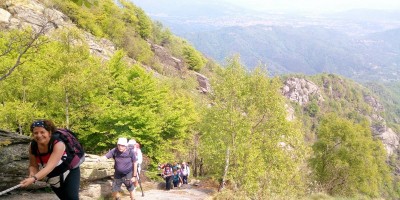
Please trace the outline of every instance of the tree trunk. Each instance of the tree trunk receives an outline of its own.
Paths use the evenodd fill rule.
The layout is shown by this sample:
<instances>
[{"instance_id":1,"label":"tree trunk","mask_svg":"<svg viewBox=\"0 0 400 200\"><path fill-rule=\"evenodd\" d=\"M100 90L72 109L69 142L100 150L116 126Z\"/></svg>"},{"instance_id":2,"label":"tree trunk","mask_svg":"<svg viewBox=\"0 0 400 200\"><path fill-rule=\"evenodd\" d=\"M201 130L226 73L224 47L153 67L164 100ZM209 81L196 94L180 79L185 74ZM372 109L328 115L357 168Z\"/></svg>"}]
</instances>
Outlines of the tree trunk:
<instances>
[{"instance_id":1,"label":"tree trunk","mask_svg":"<svg viewBox=\"0 0 400 200\"><path fill-rule=\"evenodd\" d=\"M198 175L203 176L204 175L203 162L203 158L200 159L199 168L200 174Z\"/></svg>"},{"instance_id":2,"label":"tree trunk","mask_svg":"<svg viewBox=\"0 0 400 200\"><path fill-rule=\"evenodd\" d=\"M202 175L201 172L201 168L199 171L199 165L200 163L201 165L201 160L199 164L199 161L198 154L197 155L198 150L199 140L198 135L194 135L193 142L194 140L193 157L194 157L193 160L193 166L192 164L193 173L192 173L194 177L200 176Z\"/></svg>"},{"instance_id":3,"label":"tree trunk","mask_svg":"<svg viewBox=\"0 0 400 200\"><path fill-rule=\"evenodd\" d=\"M228 173L230 158L230 149L228 146L226 153L226 162L223 176L218 190L219 192L223 190L225 186L226 178L226 177Z\"/></svg>"},{"instance_id":4,"label":"tree trunk","mask_svg":"<svg viewBox=\"0 0 400 200\"><path fill-rule=\"evenodd\" d=\"M69 126L69 105L68 92L66 88L65 90L65 107L66 123L66 127L67 129L71 128Z\"/></svg>"},{"instance_id":5,"label":"tree trunk","mask_svg":"<svg viewBox=\"0 0 400 200\"><path fill-rule=\"evenodd\" d=\"M193 167L194 168L193 171L194 169L193 175L195 177L199 176L198 175L198 169L197 164L198 166L197 162L198 160L197 155L197 151L195 148L194 155L194 160Z\"/></svg>"}]
</instances>

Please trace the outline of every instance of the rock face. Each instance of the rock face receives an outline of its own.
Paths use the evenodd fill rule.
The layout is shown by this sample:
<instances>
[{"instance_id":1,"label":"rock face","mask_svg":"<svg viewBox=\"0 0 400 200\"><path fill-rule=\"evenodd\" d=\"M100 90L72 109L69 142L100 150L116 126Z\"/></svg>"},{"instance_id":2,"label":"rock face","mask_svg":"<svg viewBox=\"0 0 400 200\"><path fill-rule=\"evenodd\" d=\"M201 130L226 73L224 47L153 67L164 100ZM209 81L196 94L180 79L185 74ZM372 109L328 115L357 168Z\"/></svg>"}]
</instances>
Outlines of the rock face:
<instances>
[{"instance_id":1,"label":"rock face","mask_svg":"<svg viewBox=\"0 0 400 200\"><path fill-rule=\"evenodd\" d=\"M48 8L38 1L36 0L32 0L28 2L24 1L13 1L7 6L7 10L0 9L0 29L19 29L28 27L32 27L37 33L44 25L45 29L44 34L51 37L52 32L57 29L68 28L76 28L75 24L72 23L68 16L57 10L53 8ZM85 41L88 45L91 53L94 55L99 57L103 60L109 60L115 52L115 48L114 44L110 41L104 38L98 39L94 36L88 32L84 32Z\"/></svg>"},{"instance_id":2,"label":"rock face","mask_svg":"<svg viewBox=\"0 0 400 200\"><path fill-rule=\"evenodd\" d=\"M51 36L55 29L71 28L76 28L76 25L63 13L53 8L48 8L39 1L37 0L32 0L28 1L7 1L6 9L0 9L0 29L20 29L28 27L31 27L38 32L42 26L46 27L44 32L46 36ZM171 55L169 51L162 46L156 44L152 44L149 40L149 44L157 60L158 59L162 66L163 75L168 75L177 76L183 78L189 73L184 61ZM89 47L90 53L105 61L107 61L113 56L116 51L116 47L111 41L104 38L97 38L89 32L83 31L84 41ZM201 92L209 91L209 85L205 86L207 79L205 78L200 78L197 74L193 75L198 79L199 87ZM127 57L126 60L131 64L137 63L134 59ZM142 66L147 70L154 68L159 68L154 66L152 67ZM83 42L75 41L71 42L78 44Z\"/></svg>"},{"instance_id":3,"label":"rock face","mask_svg":"<svg viewBox=\"0 0 400 200\"><path fill-rule=\"evenodd\" d=\"M371 106L373 111L371 115L370 116L370 120L374 123L371 123L371 129L374 136L374 137L378 138L382 141L389 156L394 155L392 154L397 153L397 149L399 148L400 140L399 136L391 129L386 126L386 122L382 116L379 114L384 112L384 108L382 104L380 104L378 100L377 101L374 97L367 95L364 96L364 101Z\"/></svg>"},{"instance_id":4,"label":"rock face","mask_svg":"<svg viewBox=\"0 0 400 200\"><path fill-rule=\"evenodd\" d=\"M176 70L181 72L186 70L186 68L184 64L184 62L177 58L172 56L171 55L165 48L159 45L153 44L151 44L151 48L160 62L164 64L166 68L170 68L171 67L175 70L171 70L171 69L168 71L174 71Z\"/></svg>"},{"instance_id":5,"label":"rock face","mask_svg":"<svg viewBox=\"0 0 400 200\"><path fill-rule=\"evenodd\" d=\"M372 130L373 128L373 133L375 137L380 139L383 143L386 150L388 154L388 156L390 156L396 153L397 153L397 149L399 148L399 137L392 129L385 127L379 131L375 132L374 129L375 128L373 125Z\"/></svg>"},{"instance_id":6,"label":"rock face","mask_svg":"<svg viewBox=\"0 0 400 200\"><path fill-rule=\"evenodd\" d=\"M209 82L209 79L205 76L202 74L195 72L193 73L196 75L198 83L199 83L199 87L198 88L201 93L210 93L211 91L211 86Z\"/></svg>"},{"instance_id":7,"label":"rock face","mask_svg":"<svg viewBox=\"0 0 400 200\"><path fill-rule=\"evenodd\" d=\"M4 24L9 23L11 15L8 11L5 10L0 8L0 24Z\"/></svg>"},{"instance_id":8,"label":"rock face","mask_svg":"<svg viewBox=\"0 0 400 200\"><path fill-rule=\"evenodd\" d=\"M0 191L18 184L23 178L27 176L28 159L28 145L30 141L30 138L26 136L22 136L17 134L13 134L5 131L0 130L0 170L1 168L0 177Z\"/></svg>"},{"instance_id":9,"label":"rock face","mask_svg":"<svg viewBox=\"0 0 400 200\"><path fill-rule=\"evenodd\" d=\"M2 169L0 173L0 191L1 191L16 185L28 175L28 164L29 166L28 150L29 142L32 140L28 137L0 130L0 169ZM108 161L97 162L99 156L95 155L87 154L84 162L81 166L81 181L92 181L112 176L114 172L114 163L112 159L106 160ZM46 184L42 182L29 187L42 187L46 186Z\"/></svg>"},{"instance_id":10,"label":"rock face","mask_svg":"<svg viewBox=\"0 0 400 200\"><path fill-rule=\"evenodd\" d=\"M291 101L293 101L297 103L302 106L308 104L311 100L315 98L318 102L325 101L320 93L318 86L312 82L305 79L295 78L296 77L291 77L284 82L284 86L282 89L282 94Z\"/></svg>"},{"instance_id":11,"label":"rock face","mask_svg":"<svg viewBox=\"0 0 400 200\"><path fill-rule=\"evenodd\" d=\"M371 129L372 133L375 138L379 138L383 143L387 152L388 156L390 156L397 152L400 144L400 139L398 135L386 126L386 122L381 115L384 111L383 105L377 100L373 97L369 95L364 95L364 100L367 104L371 106L372 112L368 117L371 123ZM284 87L282 88L282 92L285 97L291 101L295 102L302 106L307 105L310 101L310 99L317 99L318 103L325 101L324 100L317 85L310 81L300 78L292 77L287 79L284 83ZM294 116L291 111L291 107L287 105L288 114L287 119L290 120L294 119ZM339 94L335 96L340 96L343 94Z\"/></svg>"}]
</instances>

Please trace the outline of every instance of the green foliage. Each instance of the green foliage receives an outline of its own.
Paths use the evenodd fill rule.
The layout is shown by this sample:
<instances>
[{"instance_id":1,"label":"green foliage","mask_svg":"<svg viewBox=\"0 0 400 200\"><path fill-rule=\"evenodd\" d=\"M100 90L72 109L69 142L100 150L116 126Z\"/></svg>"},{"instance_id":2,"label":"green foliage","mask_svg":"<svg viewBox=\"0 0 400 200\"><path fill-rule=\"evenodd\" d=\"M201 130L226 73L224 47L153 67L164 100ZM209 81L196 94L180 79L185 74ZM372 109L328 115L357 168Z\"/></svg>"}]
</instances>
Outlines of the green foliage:
<instances>
[{"instance_id":1,"label":"green foliage","mask_svg":"<svg viewBox=\"0 0 400 200\"><path fill-rule=\"evenodd\" d=\"M317 101L315 100L311 101L307 106L306 109L308 112L309 116L314 117L318 114L319 110L319 106Z\"/></svg>"},{"instance_id":2,"label":"green foliage","mask_svg":"<svg viewBox=\"0 0 400 200\"><path fill-rule=\"evenodd\" d=\"M152 22L149 17L147 17L144 11L140 8L136 8L136 12L139 22L138 20L139 31L138 31L140 36L144 39L148 39L150 36L152 32Z\"/></svg>"},{"instance_id":3,"label":"green foliage","mask_svg":"<svg viewBox=\"0 0 400 200\"><path fill-rule=\"evenodd\" d=\"M80 102L84 93L93 88L84 88L90 85L92 79L97 77L93 74L96 72L92 67L96 67L97 61L90 57L87 46L71 46L71 40L76 40L73 32L69 33L60 33L60 42L49 42L33 55L29 55L27 63L17 69L15 73L7 80L0 83L3 91L2 96L4 108L12 108L14 105L19 107L13 116L5 114L4 116L10 116L2 119L2 124L5 123L11 126L19 125L23 127L23 132L29 135L29 125L33 119L40 118L50 118L62 126L71 126L67 119L71 113L74 117L81 116L75 113L85 113ZM4 109L4 113L9 109Z\"/></svg>"},{"instance_id":4,"label":"green foliage","mask_svg":"<svg viewBox=\"0 0 400 200\"><path fill-rule=\"evenodd\" d=\"M145 13L142 9L136 6L129 1L123 0L114 1L110 0L98 1L87 7L81 6L83 3L78 2L54 0L54 4L62 10L66 14L80 27L90 32L94 35L100 37L106 37L115 43L119 47L124 49L130 57L139 62L149 65L153 65L155 61L153 53L148 42L152 40L155 44L160 44L171 51L173 55L184 59L190 69L198 71L203 67L205 60L200 53L182 39L172 35L168 29L164 29L160 23L153 23L149 17Z\"/></svg>"},{"instance_id":5,"label":"green foliage","mask_svg":"<svg viewBox=\"0 0 400 200\"><path fill-rule=\"evenodd\" d=\"M370 82L371 83L365 83L366 87L370 89L377 97L379 101L384 107L386 111L386 112L382 113L387 121L388 125L388 127L391 127L396 133L400 132L400 126L398 122L399 122L400 116L400 100L399 102L400 96L400 83L398 82L379 83L375 82L374 83Z\"/></svg>"},{"instance_id":6,"label":"green foliage","mask_svg":"<svg viewBox=\"0 0 400 200\"><path fill-rule=\"evenodd\" d=\"M304 160L309 155L303 139L305 133L306 140L311 143L318 139L314 146L314 157L309 161L317 180L330 195L351 196L356 199L371 197L398 198L399 180L392 181L385 160L385 152L381 143L372 139L365 116L375 113L363 100L364 95L370 95L360 86L339 76L324 74L311 77L322 89L325 101L312 100L306 107L295 106L296 116L303 121L302 125L296 121L290 122L286 120L285 102L280 93L280 79L270 79L267 72L259 68L251 72L246 71L237 58L231 59L225 69L204 60L201 54L185 41L175 36L159 23L152 23L142 10L128 1L119 1L118 6L113 0L95 1L66 1L54 0L54 4L69 16L79 26L97 36L111 39L120 50L107 62L91 56L82 31L72 28L55 30L50 39L42 36L21 60L22 64L8 77L0 82L0 127L12 131L19 129L22 134L29 135L29 124L36 118L48 118L54 120L59 127L68 127L77 132L87 151L93 153L103 153L114 146L118 137L134 138L141 143L143 152L152 159L152 164L174 160L176 155L187 160L189 150L198 153L203 160L205 172L215 178L222 177L228 157L228 190L219 194L216 198L282 199L297 198L305 192L305 172L309 170L304 165ZM148 43L159 44L179 58L183 58L190 68L213 78L213 91L207 96L192 91L198 84L195 78L182 79L161 77L156 78L142 67L140 63L153 65L156 61ZM4 74L16 60L21 49L27 46L33 32L28 30L0 32L0 73ZM378 86L374 92L392 96L385 103L397 110L395 98L400 93L396 84L388 91L381 91ZM139 62L132 66L125 62L126 55ZM325 112L334 112L338 115L329 115L318 121ZM394 124L397 119L396 115L390 115L390 124ZM393 157L390 163L396 163L397 158ZM11 43L11 51L4 54ZM90 6L84 2L92 2Z\"/></svg>"},{"instance_id":7,"label":"green foliage","mask_svg":"<svg viewBox=\"0 0 400 200\"><path fill-rule=\"evenodd\" d=\"M146 64L150 64L153 60L154 54L151 50L150 47L147 42L143 40L138 37L131 35L125 35L124 40L122 45L126 51L129 57L133 58L138 61Z\"/></svg>"},{"instance_id":8,"label":"green foliage","mask_svg":"<svg viewBox=\"0 0 400 200\"><path fill-rule=\"evenodd\" d=\"M187 46L183 47L183 53L186 63L188 63L189 67L189 69L193 70L198 71L203 67L204 63L202 57L199 52L194 49L194 48L190 46Z\"/></svg>"},{"instance_id":9,"label":"green foliage","mask_svg":"<svg viewBox=\"0 0 400 200\"><path fill-rule=\"evenodd\" d=\"M317 132L318 140L313 146L314 156L311 160L311 165L315 172L316 179L329 194L337 196L354 196L359 193L372 197L377 197L381 195L390 193L390 187L386 184L392 182L389 170L385 163L386 155L385 151L381 142L373 140L368 123L356 124L348 120L341 118L334 114L327 114L322 120Z\"/></svg>"},{"instance_id":10,"label":"green foliage","mask_svg":"<svg viewBox=\"0 0 400 200\"><path fill-rule=\"evenodd\" d=\"M172 32L167 28L163 27L162 23L157 21L153 23L153 29L152 27L153 33L152 40L154 40L154 42L163 46L165 46L171 43L172 37Z\"/></svg>"},{"instance_id":11,"label":"green foliage","mask_svg":"<svg viewBox=\"0 0 400 200\"><path fill-rule=\"evenodd\" d=\"M130 57L138 61L149 65L152 61L154 56L148 44L144 39L148 39L152 34L153 25L149 17L146 16L143 10L133 5L130 1L119 0L121 7L118 7L112 0L104 0L95 5L88 8L82 7L63 1L56 1L57 5L75 22L81 27L89 31L96 36L107 37L120 47L124 48Z\"/></svg>"},{"instance_id":12,"label":"green foliage","mask_svg":"<svg viewBox=\"0 0 400 200\"><path fill-rule=\"evenodd\" d=\"M90 55L88 47L82 39L81 31L74 29L54 32L54 38L58 41L52 41L43 46L35 55L28 54L27 61L23 67L17 68L14 74L0 84L3 91L0 95L2 102L0 112L1 116L0 123L4 129L14 130L21 126L23 133L29 134L29 126L33 119L42 118L53 119L58 126L70 128L78 133L88 152L102 152L114 146L117 138L123 136L134 138L141 143L143 152L156 161L172 159L174 155L169 152L185 152L180 145L190 138L192 132L189 127L197 118L193 103L190 96L181 92L172 92L168 86L161 83L139 65L129 66L124 60L125 54L121 51L115 54L107 65L102 65L99 60ZM14 54L4 55L4 60L12 59Z\"/></svg>"},{"instance_id":13,"label":"green foliage","mask_svg":"<svg viewBox=\"0 0 400 200\"><path fill-rule=\"evenodd\" d=\"M98 94L98 99L95 103L97 108L95 116L91 116L96 124L92 124L90 134L85 136L85 140L89 143L98 144L97 150L105 150L114 145L117 138L122 136L130 138L134 138L141 143L142 149L148 156L156 161L170 158L171 160L173 155L169 153L168 149L174 149L174 142L181 142L190 136L188 129L189 125L192 124L196 113L193 109L191 100L184 96L176 96L170 94L167 87L162 87L152 75L145 72L143 68L137 65L131 67L127 66L123 59L124 54L121 51L112 58L108 64L109 69L108 74L112 79L107 85L108 93ZM90 145L90 151L94 147Z\"/></svg>"},{"instance_id":14,"label":"green foliage","mask_svg":"<svg viewBox=\"0 0 400 200\"><path fill-rule=\"evenodd\" d=\"M208 108L202 122L201 135L201 154L207 164L207 171L215 176L222 176L226 164L225 160L229 157L228 180L233 187L237 188L250 197L267 198L274 194L279 196L289 194L295 197L303 192L300 167L304 159L305 148L301 132L295 127L299 125L285 120L286 114L284 107L284 100L279 93L280 81L276 79L270 79L265 71L258 69L251 73L247 72L238 59L234 57L224 69L220 69L213 83L212 106ZM226 154L227 149L231 150L230 155Z\"/></svg>"},{"instance_id":15,"label":"green foliage","mask_svg":"<svg viewBox=\"0 0 400 200\"><path fill-rule=\"evenodd\" d=\"M85 5L83 6L89 7L93 5L93 4L97 4L99 2L96 0L70 0L72 1L78 5L80 6Z\"/></svg>"}]
</instances>

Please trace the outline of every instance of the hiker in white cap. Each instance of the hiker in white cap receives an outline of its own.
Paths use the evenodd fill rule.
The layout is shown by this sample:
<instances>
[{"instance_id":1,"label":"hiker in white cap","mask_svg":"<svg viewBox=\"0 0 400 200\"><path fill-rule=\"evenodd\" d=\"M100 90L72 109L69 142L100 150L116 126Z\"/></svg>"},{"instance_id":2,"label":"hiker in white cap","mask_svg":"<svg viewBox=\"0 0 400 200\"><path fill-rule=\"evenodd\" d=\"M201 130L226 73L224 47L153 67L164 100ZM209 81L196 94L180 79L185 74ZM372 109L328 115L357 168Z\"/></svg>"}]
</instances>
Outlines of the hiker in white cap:
<instances>
[{"instance_id":1,"label":"hiker in white cap","mask_svg":"<svg viewBox=\"0 0 400 200\"><path fill-rule=\"evenodd\" d=\"M123 182L127 189L129 191L131 200L135 199L134 198L134 192L135 188L133 183L136 182L136 177L138 176L137 171L137 158L133 150L128 148L128 142L126 138L119 138L117 143L117 147L110 150L105 156L107 159L112 158L115 160L114 168L115 170L114 174L114 178L112 186L113 198L119 200L121 195L119 194Z\"/></svg>"},{"instance_id":2,"label":"hiker in white cap","mask_svg":"<svg viewBox=\"0 0 400 200\"><path fill-rule=\"evenodd\" d=\"M138 176L135 183L135 187L138 187L138 181L140 177L139 175L140 175L142 160L143 162L142 154L139 143L137 143L134 139L130 139L128 143L128 148L134 149L133 150L136 156L137 160L137 162Z\"/></svg>"}]
</instances>

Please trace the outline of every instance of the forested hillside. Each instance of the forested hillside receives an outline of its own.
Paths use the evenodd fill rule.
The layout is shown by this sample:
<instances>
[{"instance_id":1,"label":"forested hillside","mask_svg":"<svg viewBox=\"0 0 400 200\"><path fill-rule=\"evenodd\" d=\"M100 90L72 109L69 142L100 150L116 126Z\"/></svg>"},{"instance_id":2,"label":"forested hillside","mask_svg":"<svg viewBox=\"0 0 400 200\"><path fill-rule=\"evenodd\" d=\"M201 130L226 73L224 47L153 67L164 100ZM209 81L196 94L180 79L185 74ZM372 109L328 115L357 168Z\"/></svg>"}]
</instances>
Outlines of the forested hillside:
<instances>
[{"instance_id":1,"label":"forested hillside","mask_svg":"<svg viewBox=\"0 0 400 200\"><path fill-rule=\"evenodd\" d=\"M174 35L160 23L152 21L142 9L125 0L80 1L72 0L18 0L1 2L0 33L0 129L30 136L29 125L34 119L43 118L53 119L59 127L67 127L75 131L89 153L101 154L115 146L118 137L135 138L142 146L142 151L150 161L149 171L154 170L158 163L177 161L190 161L194 176L220 183L220 192L215 195L215 199L298 199L321 198L375 198L396 199L400 197L397 172L398 136L386 126L386 120L392 121L390 110L382 108L373 93L359 84L337 75L323 74L310 77L303 75L279 77L271 77L270 72L260 67L250 71L242 64L239 57L230 57L222 67L206 58L185 40ZM9 144L0 142L0 148Z\"/></svg>"},{"instance_id":2,"label":"forested hillside","mask_svg":"<svg viewBox=\"0 0 400 200\"><path fill-rule=\"evenodd\" d=\"M221 62L229 55L238 54L242 55L243 61L250 68L260 64L265 64L273 74L302 73L310 75L320 73L332 73L339 74L363 82L375 80L384 81L398 81L399 49L398 40L393 38L398 31L394 30L360 37L352 36L334 29L322 25L308 26L289 26L256 25L241 27L243 26L222 27L216 30L194 31L179 34L191 41L196 47L207 55Z\"/></svg>"},{"instance_id":3,"label":"forested hillside","mask_svg":"<svg viewBox=\"0 0 400 200\"><path fill-rule=\"evenodd\" d=\"M220 0L215 2L205 0L203 1L189 0L184 3L178 1L174 3L173 9L165 9L169 2L131 0L141 6L151 17L164 23L176 34L189 40L198 49L208 56L220 62L224 62L226 57L236 53L241 55L242 61L250 69L259 64L266 65L271 73L277 74L296 73L312 74L323 73L334 73L354 79L360 82L398 80L399 52L397 34L400 27L400 18L398 8L394 6L386 10L382 10L378 8L366 9L361 9L344 10L340 12L324 12L323 9L318 9L314 12L303 12L293 4L286 5L293 8L293 12L283 11L274 11L272 6L278 3L264 4L264 9L250 9L252 2L244 3L239 7L232 2Z\"/></svg>"}]
</instances>

